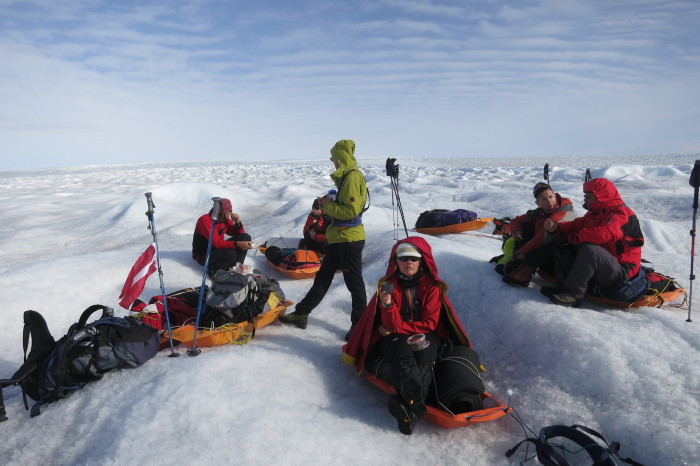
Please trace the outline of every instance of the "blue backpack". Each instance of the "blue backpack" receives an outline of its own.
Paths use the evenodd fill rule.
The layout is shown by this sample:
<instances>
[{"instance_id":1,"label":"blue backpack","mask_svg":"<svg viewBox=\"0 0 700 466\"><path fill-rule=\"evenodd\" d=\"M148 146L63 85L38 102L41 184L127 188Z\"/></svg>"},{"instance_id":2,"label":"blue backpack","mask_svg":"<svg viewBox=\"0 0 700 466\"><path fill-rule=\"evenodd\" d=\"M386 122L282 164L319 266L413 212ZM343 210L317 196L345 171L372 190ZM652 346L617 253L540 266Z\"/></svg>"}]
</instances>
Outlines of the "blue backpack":
<instances>
[{"instance_id":1,"label":"blue backpack","mask_svg":"<svg viewBox=\"0 0 700 466\"><path fill-rule=\"evenodd\" d=\"M416 222L415 227L416 229L423 228L430 228L441 227L449 225L458 224L469 222L477 219L478 215L474 212L463 209L458 209L450 211L443 209L433 209L435 210L426 211L420 214Z\"/></svg>"},{"instance_id":2,"label":"blue backpack","mask_svg":"<svg viewBox=\"0 0 700 466\"><path fill-rule=\"evenodd\" d=\"M35 311L29 310L24 313L24 332L23 337L24 363L10 379L0 380L0 422L7 420L1 389L15 384L21 387L25 408L30 409L27 402L27 396L37 402L31 408L31 417L39 416L41 405L65 398L91 381L99 380L106 372L125 367L135 367L141 365L154 356L159 349L159 338L157 330L132 317L114 317L112 308L100 305L92 305L83 312L78 322L72 325L65 336L55 342L42 315ZM91 315L102 310L102 317L88 325L87 321ZM27 352L31 338L31 350Z\"/></svg>"}]
</instances>

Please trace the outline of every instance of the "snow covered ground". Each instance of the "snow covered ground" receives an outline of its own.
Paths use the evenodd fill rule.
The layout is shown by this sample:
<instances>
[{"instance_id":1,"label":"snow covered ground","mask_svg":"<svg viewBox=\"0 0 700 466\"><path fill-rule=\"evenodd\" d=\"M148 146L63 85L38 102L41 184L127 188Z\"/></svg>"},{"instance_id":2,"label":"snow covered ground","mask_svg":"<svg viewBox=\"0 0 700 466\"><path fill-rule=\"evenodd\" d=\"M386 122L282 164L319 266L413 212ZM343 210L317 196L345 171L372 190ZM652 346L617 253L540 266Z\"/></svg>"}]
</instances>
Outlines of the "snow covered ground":
<instances>
[{"instance_id":1,"label":"snow covered ground","mask_svg":"<svg viewBox=\"0 0 700 466\"><path fill-rule=\"evenodd\" d=\"M138 369L113 372L66 399L44 407L42 415L31 420L16 387L5 390L9 420L1 425L0 464L256 464L516 464L525 458L522 450L509 460L503 454L526 434L512 417L465 428L444 430L422 421L411 437L400 434L385 407L386 397L340 361L342 338L349 326L349 295L339 275L322 304L315 310L305 331L275 323L261 330L249 345L204 349L199 357L169 358L166 350ZM229 162L119 165L0 173L0 318L0 376L8 377L22 364L22 312L31 308L44 314L55 337L60 337L87 306L97 303L113 306L118 316L128 313L116 305L119 293L134 261L152 240L147 224L145 192L153 192L166 292L201 284L201 269L189 256L195 219L210 208L212 196L229 197L253 237L299 236L313 199L331 188L329 160L290 162ZM693 324L686 322L688 307L620 311L586 302L580 310L555 306L538 292L539 278L526 290L504 285L487 260L499 253L501 244L488 227L476 232L429 238L442 277L451 285L448 293L487 370L484 376L491 390L502 397L512 389L511 403L533 431L552 424L583 424L622 444L621 454L651 465L697 464L700 456L700 303L695 300ZM687 184L694 156L661 156L653 158L535 159L398 159L401 200L409 229L423 210L467 208L484 217L514 216L534 207L531 187L542 178L542 165L549 161L552 186L580 207L585 168L616 183L625 202L636 211L646 238L644 258L689 287L693 189ZM385 269L388 252L396 237L405 237L402 224L396 233L389 180L382 159L364 160L358 155L371 191L372 207L364 216L368 236L364 256L368 295ZM312 282L288 280L270 271L260 253L248 255L247 263L278 278L288 298L298 303ZM152 275L142 296L146 298L159 294L158 278Z\"/></svg>"}]
</instances>

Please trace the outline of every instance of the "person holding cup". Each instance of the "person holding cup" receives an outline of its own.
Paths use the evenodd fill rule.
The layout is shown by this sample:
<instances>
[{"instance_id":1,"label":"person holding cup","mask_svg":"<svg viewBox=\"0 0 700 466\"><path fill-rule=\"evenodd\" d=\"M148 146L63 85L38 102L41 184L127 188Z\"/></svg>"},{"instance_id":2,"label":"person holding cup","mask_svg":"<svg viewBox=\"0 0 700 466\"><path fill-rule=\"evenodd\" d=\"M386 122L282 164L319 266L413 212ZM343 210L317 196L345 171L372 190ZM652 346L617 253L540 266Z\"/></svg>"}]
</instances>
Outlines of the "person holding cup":
<instances>
[{"instance_id":1,"label":"person holding cup","mask_svg":"<svg viewBox=\"0 0 700 466\"><path fill-rule=\"evenodd\" d=\"M397 392L388 401L388 411L398 422L398 429L407 436L412 433L415 424L426 412L426 400L432 380L432 369L444 342L451 341L455 344L470 346L465 332L455 314L451 304L445 295L448 286L439 278L430 245L421 237L409 237L396 243L392 249L386 275L379 280L376 293L367 307L344 349L343 360L357 368L359 372L366 370L390 383Z\"/></svg>"}]
</instances>

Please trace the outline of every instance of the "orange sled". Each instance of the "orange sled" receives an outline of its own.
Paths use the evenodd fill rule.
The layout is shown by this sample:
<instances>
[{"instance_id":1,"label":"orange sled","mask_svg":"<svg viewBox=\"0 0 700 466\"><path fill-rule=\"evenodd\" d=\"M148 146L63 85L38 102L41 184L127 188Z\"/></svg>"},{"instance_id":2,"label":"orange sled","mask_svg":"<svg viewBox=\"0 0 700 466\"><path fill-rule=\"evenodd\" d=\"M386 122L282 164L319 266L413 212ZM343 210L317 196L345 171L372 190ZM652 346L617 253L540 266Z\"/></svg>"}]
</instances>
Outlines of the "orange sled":
<instances>
[{"instance_id":1,"label":"orange sled","mask_svg":"<svg viewBox=\"0 0 700 466\"><path fill-rule=\"evenodd\" d=\"M682 297L688 297L685 288L679 288L670 291L666 291L655 295L646 295L633 302L618 301L593 295L586 295L586 298L590 299L603 305L623 309L629 308L632 309L644 307L661 307Z\"/></svg>"},{"instance_id":2,"label":"orange sled","mask_svg":"<svg viewBox=\"0 0 700 466\"><path fill-rule=\"evenodd\" d=\"M503 416L512 411L512 407L486 391L481 396L483 401L492 406L479 410L470 412L454 414L430 405L426 406L427 412L424 417L428 422L444 428L454 428L467 426L473 424L495 420ZM393 387L385 381L376 377L365 370L363 374L368 381L389 395L396 393Z\"/></svg>"},{"instance_id":3,"label":"orange sled","mask_svg":"<svg viewBox=\"0 0 700 466\"><path fill-rule=\"evenodd\" d=\"M415 231L419 233L432 235L451 234L480 229L487 225L493 218L479 218L473 221L439 227L423 228L416 228Z\"/></svg>"},{"instance_id":4,"label":"orange sled","mask_svg":"<svg viewBox=\"0 0 700 466\"><path fill-rule=\"evenodd\" d=\"M282 274L286 277L293 279L299 279L314 278L316 274L320 268L320 265L316 266L296 269L286 269L278 266L274 264L266 257L266 261L269 266L275 270ZM264 255L267 249L267 246L261 246L257 248Z\"/></svg>"},{"instance_id":5,"label":"orange sled","mask_svg":"<svg viewBox=\"0 0 700 466\"><path fill-rule=\"evenodd\" d=\"M642 296L637 300L632 302L621 301L590 294L585 295L586 298L605 306L621 309L635 309L645 307L661 307L678 299L684 296L684 300L679 307L682 306L687 298L687 293L685 289L679 286L679 287L656 293L650 291L646 294ZM536 273L544 279L552 283L556 283L556 279L551 275L539 269Z\"/></svg>"},{"instance_id":6,"label":"orange sled","mask_svg":"<svg viewBox=\"0 0 700 466\"><path fill-rule=\"evenodd\" d=\"M286 312L286 308L294 304L292 301L287 300L274 308L255 317L252 324L248 321L235 324L228 324L220 327L212 328L200 328L197 332L196 343L198 347L207 347L218 346L228 344L243 344L248 342L252 337L253 330L259 329L271 323ZM195 325L185 325L177 328L172 331L172 338L179 343L189 347L193 346L195 331L194 333ZM161 349L164 345L169 345L169 337L166 330L161 338Z\"/></svg>"}]
</instances>

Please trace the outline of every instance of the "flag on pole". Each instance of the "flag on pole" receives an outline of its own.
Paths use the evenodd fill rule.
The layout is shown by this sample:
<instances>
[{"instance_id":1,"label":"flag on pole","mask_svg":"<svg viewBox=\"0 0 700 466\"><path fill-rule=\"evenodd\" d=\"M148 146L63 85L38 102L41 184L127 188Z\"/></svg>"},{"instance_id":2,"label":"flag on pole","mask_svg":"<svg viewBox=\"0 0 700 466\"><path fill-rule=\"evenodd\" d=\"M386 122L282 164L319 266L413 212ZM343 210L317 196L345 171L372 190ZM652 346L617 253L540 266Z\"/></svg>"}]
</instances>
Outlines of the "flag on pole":
<instances>
[{"instance_id":1,"label":"flag on pole","mask_svg":"<svg viewBox=\"0 0 700 466\"><path fill-rule=\"evenodd\" d=\"M156 260L156 248L155 243L150 245L138 259L130 271L119 298L119 305L128 310L130 305L139 297L144 288L148 277L157 269Z\"/></svg>"}]
</instances>

